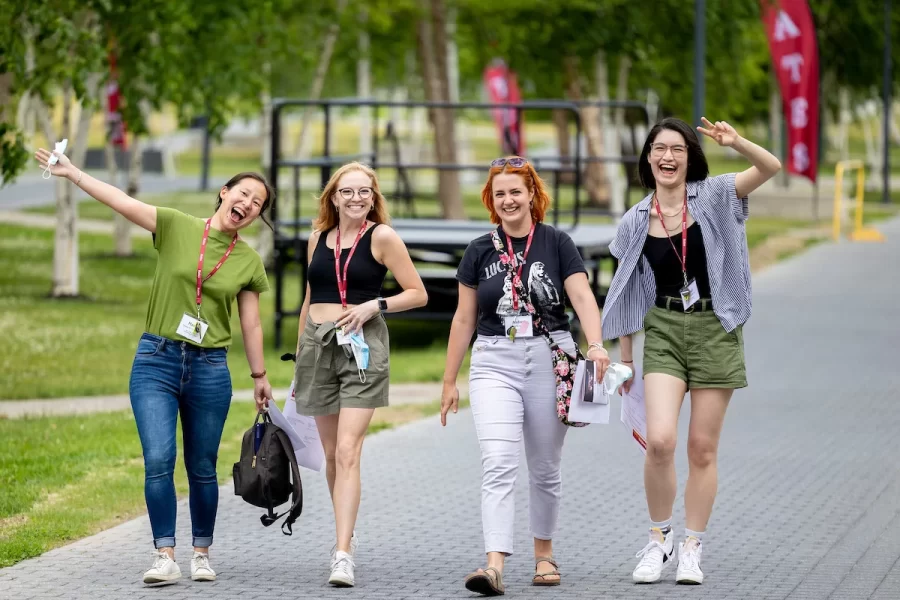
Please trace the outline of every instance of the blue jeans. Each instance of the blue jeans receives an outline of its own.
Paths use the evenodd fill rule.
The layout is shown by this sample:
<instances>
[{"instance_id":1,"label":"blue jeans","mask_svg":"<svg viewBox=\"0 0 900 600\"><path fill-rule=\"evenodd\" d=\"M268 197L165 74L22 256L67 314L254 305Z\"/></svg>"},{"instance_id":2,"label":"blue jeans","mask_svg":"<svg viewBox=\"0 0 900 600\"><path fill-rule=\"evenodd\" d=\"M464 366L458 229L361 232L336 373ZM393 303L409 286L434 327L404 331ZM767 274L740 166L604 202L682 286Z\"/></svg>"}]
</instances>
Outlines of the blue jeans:
<instances>
[{"instance_id":1,"label":"blue jeans","mask_svg":"<svg viewBox=\"0 0 900 600\"><path fill-rule=\"evenodd\" d=\"M189 499L194 547L207 547L212 544L219 492L216 469L218 450L232 395L231 379L226 359L227 349L205 349L183 342L144 333L139 342L130 378L130 398L142 446L145 469L145 497L156 548L175 546L176 498L173 475L176 457L176 431L179 412L182 420L184 458L189 484Z\"/></svg>"}]
</instances>

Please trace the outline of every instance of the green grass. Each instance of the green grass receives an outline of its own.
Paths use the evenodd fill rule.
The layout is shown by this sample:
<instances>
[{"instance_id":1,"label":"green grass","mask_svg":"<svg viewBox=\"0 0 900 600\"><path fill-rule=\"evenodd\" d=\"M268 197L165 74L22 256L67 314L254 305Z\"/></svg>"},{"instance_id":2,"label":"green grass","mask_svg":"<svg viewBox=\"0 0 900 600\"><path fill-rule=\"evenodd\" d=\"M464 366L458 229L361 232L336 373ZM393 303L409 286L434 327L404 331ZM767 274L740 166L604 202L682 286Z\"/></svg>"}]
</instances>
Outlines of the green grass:
<instances>
[{"instance_id":1,"label":"green grass","mask_svg":"<svg viewBox=\"0 0 900 600\"><path fill-rule=\"evenodd\" d=\"M766 217L754 217L746 221L746 230L748 247L752 249L764 242L767 238L784 233L792 229L798 229L810 226L812 222L804 220L786 219Z\"/></svg>"},{"instance_id":2,"label":"green grass","mask_svg":"<svg viewBox=\"0 0 900 600\"><path fill-rule=\"evenodd\" d=\"M18 420L0 420L0 568L40 554L52 548L100 531L144 512L142 452L133 417L130 411L113 413ZM218 470L220 484L229 480L232 462L237 461L242 434L251 425L255 409L253 403L234 403L227 420L220 450ZM175 475L176 491L181 496L187 492L187 481L182 462L179 458ZM181 457L181 437L178 436L179 452Z\"/></svg>"},{"instance_id":3,"label":"green grass","mask_svg":"<svg viewBox=\"0 0 900 600\"><path fill-rule=\"evenodd\" d=\"M801 247L781 252L777 254L776 260L780 262L781 261L786 260L808 249L825 241L825 237L812 237L804 240Z\"/></svg>"},{"instance_id":4,"label":"green grass","mask_svg":"<svg viewBox=\"0 0 900 600\"><path fill-rule=\"evenodd\" d=\"M136 240L134 258L122 259L111 255L113 247L110 235L80 235L81 299L50 299L52 272L53 231L0 224L0 335L4 341L4 351L0 356L0 399L50 398L127 393L129 375L136 346L144 326L148 297L157 258L149 240ZM390 319L392 382L441 381L449 323L421 323ZM295 348L298 323L294 317L284 320L282 349L273 348L274 292L262 295L261 316L264 327L266 364L273 387L288 387L292 378L292 366L279 360L280 355ZM234 310L232 329L234 342L228 358L235 389L251 388L237 314ZM299 276L296 285L285 285L285 306L299 306Z\"/></svg>"}]
</instances>

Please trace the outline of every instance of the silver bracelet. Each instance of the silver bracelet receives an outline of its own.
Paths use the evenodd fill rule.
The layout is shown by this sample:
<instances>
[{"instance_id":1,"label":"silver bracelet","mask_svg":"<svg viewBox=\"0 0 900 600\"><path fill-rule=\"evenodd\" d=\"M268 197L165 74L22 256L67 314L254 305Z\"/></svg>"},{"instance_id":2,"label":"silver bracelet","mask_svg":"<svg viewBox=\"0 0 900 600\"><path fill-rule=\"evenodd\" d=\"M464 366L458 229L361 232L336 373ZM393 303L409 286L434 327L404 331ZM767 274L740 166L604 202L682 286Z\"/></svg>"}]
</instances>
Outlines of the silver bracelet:
<instances>
[{"instance_id":1,"label":"silver bracelet","mask_svg":"<svg viewBox=\"0 0 900 600\"><path fill-rule=\"evenodd\" d=\"M595 348L601 350L606 354L608 355L608 352L602 344L603 343L597 342L595 342L588 345L588 352L589 354L590 350Z\"/></svg>"},{"instance_id":2,"label":"silver bracelet","mask_svg":"<svg viewBox=\"0 0 900 600\"><path fill-rule=\"evenodd\" d=\"M75 183L76 186L80 184L81 178L82 180L83 171L79 169L79 176Z\"/></svg>"}]
</instances>

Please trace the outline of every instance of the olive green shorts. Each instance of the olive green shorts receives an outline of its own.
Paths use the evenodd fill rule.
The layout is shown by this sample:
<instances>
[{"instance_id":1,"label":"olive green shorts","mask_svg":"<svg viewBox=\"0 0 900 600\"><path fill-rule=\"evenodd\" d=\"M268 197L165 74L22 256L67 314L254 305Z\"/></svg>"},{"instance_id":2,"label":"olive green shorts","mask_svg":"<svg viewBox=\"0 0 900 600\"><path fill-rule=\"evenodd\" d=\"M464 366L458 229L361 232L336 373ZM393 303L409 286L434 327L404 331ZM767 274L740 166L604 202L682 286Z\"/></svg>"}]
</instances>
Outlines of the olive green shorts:
<instances>
[{"instance_id":1,"label":"olive green shorts","mask_svg":"<svg viewBox=\"0 0 900 600\"><path fill-rule=\"evenodd\" d=\"M308 319L301 336L300 347L295 366L295 398L298 413L307 416L321 416L339 413L341 408L377 408L387 406L389 399L389 334L384 318L380 315L363 324L364 339L369 348L369 360L367 369L361 374L352 355L348 356L349 346L338 346L333 322L317 324Z\"/></svg>"},{"instance_id":2,"label":"olive green shorts","mask_svg":"<svg viewBox=\"0 0 900 600\"><path fill-rule=\"evenodd\" d=\"M685 312L679 308L674 310L653 306L645 317L644 326L643 373L666 373L686 382L689 389L708 388L719 388L734 389L747 387L742 327L738 326L733 332L727 332L712 310Z\"/></svg>"}]
</instances>

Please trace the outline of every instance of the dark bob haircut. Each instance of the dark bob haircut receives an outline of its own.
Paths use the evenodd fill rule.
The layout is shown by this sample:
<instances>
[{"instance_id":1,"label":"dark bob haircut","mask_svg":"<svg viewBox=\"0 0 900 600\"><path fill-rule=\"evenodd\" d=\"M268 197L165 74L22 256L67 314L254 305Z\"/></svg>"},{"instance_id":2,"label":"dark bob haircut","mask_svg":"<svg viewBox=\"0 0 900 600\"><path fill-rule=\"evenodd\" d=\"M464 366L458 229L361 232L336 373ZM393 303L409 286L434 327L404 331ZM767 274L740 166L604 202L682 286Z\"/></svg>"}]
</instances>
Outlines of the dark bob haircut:
<instances>
[{"instance_id":1,"label":"dark bob haircut","mask_svg":"<svg viewBox=\"0 0 900 600\"><path fill-rule=\"evenodd\" d=\"M268 217L268 213L271 205L275 199L275 192L264 176L255 172L243 172L234 176L225 183L224 187L230 189L245 179L252 179L262 184L266 191L266 197L260 211L260 218L270 229L274 229ZM221 190L219 190L216 197L215 210L217 211L222 203Z\"/></svg>"},{"instance_id":2,"label":"dark bob haircut","mask_svg":"<svg viewBox=\"0 0 900 600\"><path fill-rule=\"evenodd\" d=\"M658 122L649 132L640 155L638 169L640 181L645 188L656 189L656 182L648 159L650 152L651 145L662 130L667 129L681 134L687 148L687 181L699 181L708 177L709 171L708 163L698 139L697 134L689 124L680 119L668 117Z\"/></svg>"}]
</instances>

